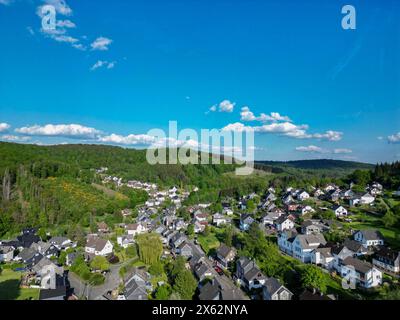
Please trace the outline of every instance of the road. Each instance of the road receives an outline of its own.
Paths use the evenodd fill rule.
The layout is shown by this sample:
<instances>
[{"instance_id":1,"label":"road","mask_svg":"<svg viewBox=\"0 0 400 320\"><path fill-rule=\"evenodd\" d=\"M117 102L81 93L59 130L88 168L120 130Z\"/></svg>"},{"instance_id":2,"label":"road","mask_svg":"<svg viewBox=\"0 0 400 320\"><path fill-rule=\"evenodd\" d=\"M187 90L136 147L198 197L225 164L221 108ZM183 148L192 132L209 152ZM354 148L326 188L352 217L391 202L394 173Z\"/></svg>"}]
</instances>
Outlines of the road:
<instances>
[{"instance_id":1,"label":"road","mask_svg":"<svg viewBox=\"0 0 400 320\"><path fill-rule=\"evenodd\" d=\"M119 286L120 282L119 270L121 266L121 264L110 265L110 271L106 275L104 284L99 286L92 286L86 283L82 280L74 273L70 272L68 276L70 283L71 287L74 288L74 294L79 297L85 297L89 300L98 300L108 291L113 290Z\"/></svg>"}]
</instances>

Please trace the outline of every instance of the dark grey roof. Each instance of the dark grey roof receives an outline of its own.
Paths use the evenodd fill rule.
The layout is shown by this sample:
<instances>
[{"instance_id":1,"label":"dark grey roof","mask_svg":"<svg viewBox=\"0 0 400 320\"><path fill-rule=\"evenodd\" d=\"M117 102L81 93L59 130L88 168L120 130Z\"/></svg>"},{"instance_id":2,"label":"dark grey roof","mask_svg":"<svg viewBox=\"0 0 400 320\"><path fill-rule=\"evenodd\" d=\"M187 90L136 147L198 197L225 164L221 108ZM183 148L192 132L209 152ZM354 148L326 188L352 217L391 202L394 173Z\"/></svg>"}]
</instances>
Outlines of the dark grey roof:
<instances>
[{"instance_id":1,"label":"dark grey roof","mask_svg":"<svg viewBox=\"0 0 400 320\"><path fill-rule=\"evenodd\" d=\"M40 292L39 296L39 300L49 300L47 299L56 300L54 299L64 300L66 296L66 286L60 286L55 289L41 289Z\"/></svg>"},{"instance_id":2,"label":"dark grey roof","mask_svg":"<svg viewBox=\"0 0 400 320\"><path fill-rule=\"evenodd\" d=\"M400 256L400 252L384 247L383 247L375 254L377 257L381 257L387 259L385 260L394 261Z\"/></svg>"},{"instance_id":3,"label":"dark grey roof","mask_svg":"<svg viewBox=\"0 0 400 320\"><path fill-rule=\"evenodd\" d=\"M352 257L348 257L344 259L344 265L350 266L349 265L353 266L355 270L361 273L365 273L372 269L373 268L372 264Z\"/></svg>"},{"instance_id":4,"label":"dark grey roof","mask_svg":"<svg viewBox=\"0 0 400 320\"><path fill-rule=\"evenodd\" d=\"M363 249L363 247L361 243L357 241L349 239L345 239L344 244L342 244L350 250L356 253Z\"/></svg>"},{"instance_id":5,"label":"dark grey roof","mask_svg":"<svg viewBox=\"0 0 400 320\"><path fill-rule=\"evenodd\" d=\"M280 282L276 278L270 277L272 278L268 278L265 282L264 285L271 296L279 290L282 286Z\"/></svg>"},{"instance_id":6,"label":"dark grey roof","mask_svg":"<svg viewBox=\"0 0 400 320\"><path fill-rule=\"evenodd\" d=\"M232 249L224 244L221 244L219 248L217 250L217 254L223 257L224 258L226 258L230 253Z\"/></svg>"},{"instance_id":7,"label":"dark grey roof","mask_svg":"<svg viewBox=\"0 0 400 320\"><path fill-rule=\"evenodd\" d=\"M381 232L377 230L369 229L365 229L367 230L362 230L360 231L363 235L366 240L374 240L378 239L383 240L384 238Z\"/></svg>"},{"instance_id":8,"label":"dark grey roof","mask_svg":"<svg viewBox=\"0 0 400 320\"><path fill-rule=\"evenodd\" d=\"M199 299L202 300L215 300L218 296L218 300L219 300L220 292L220 287L218 282L214 280L214 281L207 282L204 286L200 288Z\"/></svg>"}]
</instances>

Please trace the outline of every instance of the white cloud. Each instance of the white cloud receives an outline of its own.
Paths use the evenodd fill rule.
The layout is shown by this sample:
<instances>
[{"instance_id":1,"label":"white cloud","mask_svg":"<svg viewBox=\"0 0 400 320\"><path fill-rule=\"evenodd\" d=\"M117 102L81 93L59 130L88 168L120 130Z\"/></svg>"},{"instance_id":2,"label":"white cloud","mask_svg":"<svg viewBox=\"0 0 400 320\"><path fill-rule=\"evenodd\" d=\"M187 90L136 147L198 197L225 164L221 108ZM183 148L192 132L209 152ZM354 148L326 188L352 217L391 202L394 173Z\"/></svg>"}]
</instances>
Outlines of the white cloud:
<instances>
[{"instance_id":1,"label":"white cloud","mask_svg":"<svg viewBox=\"0 0 400 320\"><path fill-rule=\"evenodd\" d=\"M101 131L95 129L90 127L86 127L78 124L61 124L57 125L51 124L47 124L43 126L36 125L28 127L17 128L15 131L18 133L31 136L56 136L72 138L79 139L93 139L97 138Z\"/></svg>"},{"instance_id":2,"label":"white cloud","mask_svg":"<svg viewBox=\"0 0 400 320\"><path fill-rule=\"evenodd\" d=\"M388 137L388 142L391 143L400 143L400 132L397 133L389 136Z\"/></svg>"},{"instance_id":3,"label":"white cloud","mask_svg":"<svg viewBox=\"0 0 400 320\"><path fill-rule=\"evenodd\" d=\"M109 62L107 61L99 60L89 69L92 71L93 71L99 68L106 67L107 69L111 69L115 67L116 61Z\"/></svg>"},{"instance_id":4,"label":"white cloud","mask_svg":"<svg viewBox=\"0 0 400 320\"><path fill-rule=\"evenodd\" d=\"M152 144L156 142L156 137L145 134L137 134L139 135L132 134L125 136L120 135L116 134L111 134L111 135L99 137L98 141L107 143L111 143L127 145L148 145Z\"/></svg>"},{"instance_id":5,"label":"white cloud","mask_svg":"<svg viewBox=\"0 0 400 320\"><path fill-rule=\"evenodd\" d=\"M62 28L76 28L76 24L71 21L67 19L65 20L61 20L57 21L57 22L56 26Z\"/></svg>"},{"instance_id":6,"label":"white cloud","mask_svg":"<svg viewBox=\"0 0 400 320\"><path fill-rule=\"evenodd\" d=\"M313 138L324 139L331 141L338 141L342 139L343 133L341 132L329 130L325 132L327 133L322 134L316 133L318 134L313 134Z\"/></svg>"},{"instance_id":7,"label":"white cloud","mask_svg":"<svg viewBox=\"0 0 400 320\"><path fill-rule=\"evenodd\" d=\"M75 38L70 36L61 35L59 36L54 36L52 37L55 41L60 42L64 42L72 44L76 44L79 40Z\"/></svg>"},{"instance_id":8,"label":"white cloud","mask_svg":"<svg viewBox=\"0 0 400 320\"><path fill-rule=\"evenodd\" d=\"M108 50L108 46L114 41L110 39L105 37L98 37L96 40L91 43L91 46L92 50L98 50L103 51Z\"/></svg>"},{"instance_id":9,"label":"white cloud","mask_svg":"<svg viewBox=\"0 0 400 320\"><path fill-rule=\"evenodd\" d=\"M343 148L336 148L338 149L334 149L333 152L335 154L345 154L352 153L352 150L351 149Z\"/></svg>"},{"instance_id":10,"label":"white cloud","mask_svg":"<svg viewBox=\"0 0 400 320\"><path fill-rule=\"evenodd\" d=\"M11 126L9 124L5 123L0 123L0 132L4 132L8 130Z\"/></svg>"},{"instance_id":11,"label":"white cloud","mask_svg":"<svg viewBox=\"0 0 400 320\"><path fill-rule=\"evenodd\" d=\"M304 146L296 147L295 149L296 151L314 153L322 153L341 154L347 154L352 153L352 150L351 149L343 148L339 148L331 150L322 148L314 145L310 145L308 146Z\"/></svg>"},{"instance_id":12,"label":"white cloud","mask_svg":"<svg viewBox=\"0 0 400 320\"><path fill-rule=\"evenodd\" d=\"M243 106L245 107L242 107L240 115L241 115L241 120L244 121L256 121L265 122L270 121L275 122L279 121L292 122L290 118L289 117L280 115L278 112L272 112L268 115L264 113L261 113L257 118L254 114L249 108L248 106Z\"/></svg>"},{"instance_id":13,"label":"white cloud","mask_svg":"<svg viewBox=\"0 0 400 320\"><path fill-rule=\"evenodd\" d=\"M71 16L73 12L72 10L66 2L65 0L42 0L46 5L50 5L54 6L55 9L57 13L58 13L65 16ZM40 16L41 14L41 6L39 6L38 9L38 15L40 11Z\"/></svg>"},{"instance_id":14,"label":"white cloud","mask_svg":"<svg viewBox=\"0 0 400 320\"><path fill-rule=\"evenodd\" d=\"M233 112L234 108L236 104L228 100L223 100L223 101L216 105L211 106L209 110L209 112L214 112L218 110L220 112L224 112L229 113Z\"/></svg>"},{"instance_id":15,"label":"white cloud","mask_svg":"<svg viewBox=\"0 0 400 320\"><path fill-rule=\"evenodd\" d=\"M328 131L322 134L320 133L311 134L307 133L308 125L296 125L292 123L288 122L274 122L269 124L265 124L260 126L247 126L239 122L235 122L237 123L229 124L220 130L226 131L249 132L270 133L274 133L283 135L289 137L299 139L309 139L313 138L317 139L333 141L337 141L341 140L343 133L335 131Z\"/></svg>"},{"instance_id":16,"label":"white cloud","mask_svg":"<svg viewBox=\"0 0 400 320\"><path fill-rule=\"evenodd\" d=\"M316 153L326 153L325 149L323 149L317 146L311 145L307 146L303 146L297 147L294 149L297 151L303 152Z\"/></svg>"},{"instance_id":17,"label":"white cloud","mask_svg":"<svg viewBox=\"0 0 400 320\"><path fill-rule=\"evenodd\" d=\"M24 141L28 141L32 138L25 136L8 135L4 135L0 137L2 138L0 139L7 141L18 141L16 142L20 141L22 142Z\"/></svg>"}]
</instances>

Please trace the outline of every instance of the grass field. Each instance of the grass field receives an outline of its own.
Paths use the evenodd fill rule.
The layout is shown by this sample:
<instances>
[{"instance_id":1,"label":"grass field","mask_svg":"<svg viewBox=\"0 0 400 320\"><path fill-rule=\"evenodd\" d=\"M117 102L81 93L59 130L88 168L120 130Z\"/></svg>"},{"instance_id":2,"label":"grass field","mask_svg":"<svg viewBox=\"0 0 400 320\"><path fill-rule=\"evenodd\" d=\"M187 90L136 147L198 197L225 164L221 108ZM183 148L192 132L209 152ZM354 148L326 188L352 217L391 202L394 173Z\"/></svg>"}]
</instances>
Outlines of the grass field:
<instances>
[{"instance_id":1,"label":"grass field","mask_svg":"<svg viewBox=\"0 0 400 320\"><path fill-rule=\"evenodd\" d=\"M19 288L21 277L21 273L13 271L9 269L4 269L0 275L0 300L39 300L39 289L23 288Z\"/></svg>"},{"instance_id":2,"label":"grass field","mask_svg":"<svg viewBox=\"0 0 400 320\"><path fill-rule=\"evenodd\" d=\"M201 234L197 236L197 239L201 247L205 252L208 255L211 249L217 249L220 245L220 243L215 234L211 233L207 236Z\"/></svg>"}]
</instances>

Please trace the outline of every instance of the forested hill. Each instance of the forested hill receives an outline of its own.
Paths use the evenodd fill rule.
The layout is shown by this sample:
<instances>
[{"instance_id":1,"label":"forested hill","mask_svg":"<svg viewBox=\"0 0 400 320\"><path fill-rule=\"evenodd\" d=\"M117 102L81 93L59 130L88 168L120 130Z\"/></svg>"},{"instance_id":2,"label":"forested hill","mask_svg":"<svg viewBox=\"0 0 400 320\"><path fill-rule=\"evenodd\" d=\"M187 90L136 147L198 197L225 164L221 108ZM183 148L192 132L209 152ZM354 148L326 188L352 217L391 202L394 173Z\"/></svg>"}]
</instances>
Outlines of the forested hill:
<instances>
[{"instance_id":1,"label":"forested hill","mask_svg":"<svg viewBox=\"0 0 400 320\"><path fill-rule=\"evenodd\" d=\"M342 170L357 170L355 169L368 170L373 169L374 165L371 164L358 162L328 159L314 159L310 160L306 160L284 161L256 161L256 164L260 164L274 167L279 168L286 168L309 169L320 169L333 170L337 169Z\"/></svg>"},{"instance_id":2,"label":"forested hill","mask_svg":"<svg viewBox=\"0 0 400 320\"><path fill-rule=\"evenodd\" d=\"M235 167L234 165L204 165L186 166L178 164L176 165L150 165L146 160L146 150L126 149L119 147L100 145L87 145L79 144L65 145L43 146L24 144L4 143L0 141L0 178L6 169L15 172L21 164L27 166L32 170L36 171L36 175L41 177L65 175L75 177L79 174L81 175L88 174L90 169L105 167L109 168L108 174L114 174L126 179L135 179L143 181L149 181L168 184L183 183L189 183L194 180L200 180L203 178L213 177L222 173L233 171ZM39 173L40 169L43 173Z\"/></svg>"}]
</instances>

